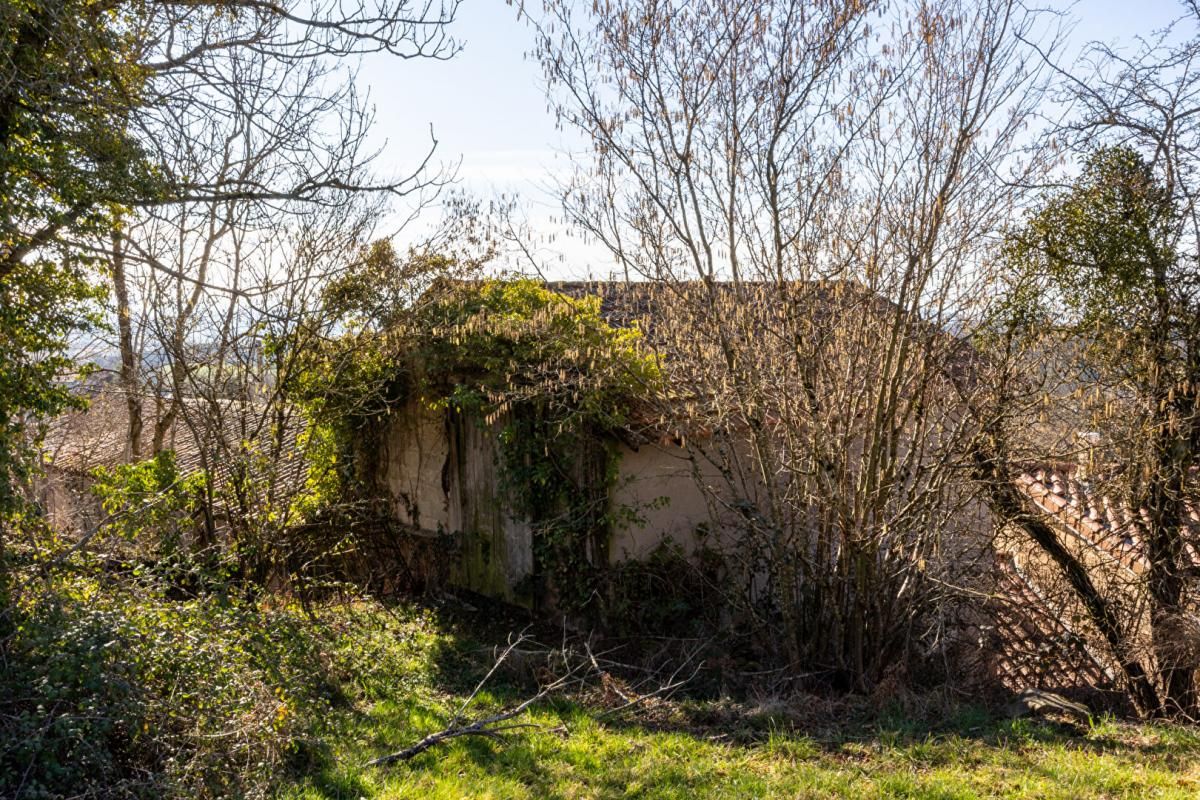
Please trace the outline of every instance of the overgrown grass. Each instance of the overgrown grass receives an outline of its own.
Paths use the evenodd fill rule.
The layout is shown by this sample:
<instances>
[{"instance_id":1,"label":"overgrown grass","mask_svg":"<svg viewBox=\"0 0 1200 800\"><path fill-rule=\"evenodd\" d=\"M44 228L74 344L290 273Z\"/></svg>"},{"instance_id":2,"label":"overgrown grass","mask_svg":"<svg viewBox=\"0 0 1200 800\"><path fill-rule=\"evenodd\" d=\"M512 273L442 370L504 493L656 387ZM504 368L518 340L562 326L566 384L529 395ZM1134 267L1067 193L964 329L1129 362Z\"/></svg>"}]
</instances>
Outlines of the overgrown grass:
<instances>
[{"instance_id":1,"label":"overgrown grass","mask_svg":"<svg viewBox=\"0 0 1200 800\"><path fill-rule=\"evenodd\" d=\"M1189 798L1200 796L1200 729L1131 725L1104 718L1079 731L1028 720L1002 720L977 707L923 697L894 699L890 708L862 701L794 697L751 703L708 700L657 702L633 713L605 714L600 692L549 701L526 718L536 726L500 740L458 739L388 768L364 767L369 759L403 748L443 726L468 695L519 620L476 617L414 604L387 608L367 601L324 608L311 616L293 606L216 595L171 601L151 586L93 575L74 577L24 594L17 630L5 644L6 671L0 678L0 796L274 797L283 800L330 798L681 798L836 797ZM474 717L512 705L529 694L537 667L535 662L498 674L467 713Z\"/></svg>"},{"instance_id":2,"label":"overgrown grass","mask_svg":"<svg viewBox=\"0 0 1200 800\"><path fill-rule=\"evenodd\" d=\"M612 717L579 702L557 699L528 716L537 729L499 741L476 738L456 740L386 769L363 767L369 759L399 749L444 726L491 659L470 637L420 616L397 621L379 635L413 658L407 669L391 678L377 669L353 704L332 714L324 733L323 759L279 791L288 800L328 798L610 798L833 798L1192 798L1200 796L1200 731L1185 728L1128 725L1109 719L1096 720L1085 730L1071 730L1052 723L997 718L981 708L937 703L935 709L920 709L921 697L881 712L850 703L833 704L814 712L815 698L796 698L757 704L706 702L657 703L650 713ZM477 715L515 703L527 689L503 680L478 698Z\"/></svg>"},{"instance_id":3,"label":"overgrown grass","mask_svg":"<svg viewBox=\"0 0 1200 800\"><path fill-rule=\"evenodd\" d=\"M1144 797L1193 798L1200 794L1200 774L1196 767L1197 741L1192 735L1170 730L1100 728L1076 739L1043 726L1024 723L992 723L977 733L947 731L911 736L884 729L844 739L818 740L793 731L768 732L758 744L726 744L697 733L647 730L599 723L583 709L563 704L531 715L546 730L501 743L465 739L426 753L408 763L385 769L365 769L358 765L370 757L407 744L443 723L449 705L431 699L376 703L360 716L342 719L334 749L341 761L283 793L292 798L448 798L635 797L658 798L736 797L957 798L994 797L1029 798Z\"/></svg>"}]
</instances>

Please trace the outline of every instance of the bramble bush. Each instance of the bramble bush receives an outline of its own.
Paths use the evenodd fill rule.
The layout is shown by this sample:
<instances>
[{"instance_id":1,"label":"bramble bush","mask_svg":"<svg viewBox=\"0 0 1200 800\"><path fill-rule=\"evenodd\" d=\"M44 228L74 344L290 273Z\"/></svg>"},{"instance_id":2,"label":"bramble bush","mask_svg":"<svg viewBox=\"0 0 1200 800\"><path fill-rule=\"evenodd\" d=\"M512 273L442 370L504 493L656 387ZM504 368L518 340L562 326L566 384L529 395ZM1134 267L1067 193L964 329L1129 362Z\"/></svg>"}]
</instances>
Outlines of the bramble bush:
<instances>
[{"instance_id":1,"label":"bramble bush","mask_svg":"<svg viewBox=\"0 0 1200 800\"><path fill-rule=\"evenodd\" d=\"M168 600L165 585L72 571L31 589L17 599L15 631L4 645L5 666L0 688L0 795L33 798L68 796L124 797L153 796L219 797L260 795L296 740L299 720L310 719L326 701L308 688L308 672L319 660L314 647L289 614L265 612L231 596L212 594L186 601Z\"/></svg>"},{"instance_id":2,"label":"bramble bush","mask_svg":"<svg viewBox=\"0 0 1200 800\"><path fill-rule=\"evenodd\" d=\"M283 599L252 603L240 592L206 591L180 601L169 578L150 569L114 573L107 562L93 554L77 553L51 567L38 565L14 551L14 602L8 610L12 629L0 646L0 798L263 797L290 772L322 767L328 757L324 726L332 710L353 698L403 690L406 675L419 673L420 659L396 645L391 614L374 604L349 604L307 614Z\"/></svg>"}]
</instances>

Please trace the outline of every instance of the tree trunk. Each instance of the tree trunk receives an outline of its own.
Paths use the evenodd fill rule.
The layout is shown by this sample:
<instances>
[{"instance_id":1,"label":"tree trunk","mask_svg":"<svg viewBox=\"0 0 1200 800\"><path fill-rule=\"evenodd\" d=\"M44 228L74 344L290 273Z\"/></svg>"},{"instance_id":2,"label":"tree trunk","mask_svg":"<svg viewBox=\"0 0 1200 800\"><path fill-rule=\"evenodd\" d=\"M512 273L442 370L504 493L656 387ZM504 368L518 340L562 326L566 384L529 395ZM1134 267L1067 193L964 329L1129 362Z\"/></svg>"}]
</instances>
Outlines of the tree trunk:
<instances>
[{"instance_id":1,"label":"tree trunk","mask_svg":"<svg viewBox=\"0 0 1200 800\"><path fill-rule=\"evenodd\" d=\"M1162 685L1163 717L1197 718L1197 692L1194 659L1180 637L1182 620L1186 618L1185 599L1187 559L1184 536L1188 474L1191 460L1188 443L1188 429L1193 422L1173 406L1176 400L1165 393L1159 402L1166 411L1154 444L1155 451L1149 477L1144 506L1149 514L1147 589L1150 595L1152 644Z\"/></svg>"},{"instance_id":2,"label":"tree trunk","mask_svg":"<svg viewBox=\"0 0 1200 800\"><path fill-rule=\"evenodd\" d=\"M126 456L131 460L138 460L141 456L141 443L143 427L143 409L137 371L137 355L134 348L127 278L125 270L125 255L120 232L114 231L112 239L112 264L114 291L117 303L118 338L121 363L121 383L126 395L128 418Z\"/></svg>"}]
</instances>

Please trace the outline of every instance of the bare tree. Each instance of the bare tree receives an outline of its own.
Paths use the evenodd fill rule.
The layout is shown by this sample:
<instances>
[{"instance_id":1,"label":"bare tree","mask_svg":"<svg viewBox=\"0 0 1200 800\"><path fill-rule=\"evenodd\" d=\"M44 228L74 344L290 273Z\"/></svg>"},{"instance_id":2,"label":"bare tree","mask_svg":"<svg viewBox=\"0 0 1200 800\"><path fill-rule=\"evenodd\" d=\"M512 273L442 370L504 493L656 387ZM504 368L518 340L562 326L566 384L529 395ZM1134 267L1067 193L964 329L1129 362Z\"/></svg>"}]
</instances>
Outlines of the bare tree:
<instances>
[{"instance_id":1,"label":"bare tree","mask_svg":"<svg viewBox=\"0 0 1200 800\"><path fill-rule=\"evenodd\" d=\"M198 305L210 294L244 295L264 287L233 286L236 256L230 255L265 230L288 225L287 220L349 205L354 194L417 195L440 186L447 176L429 169L434 148L415 156L413 173L398 177L377 177L369 169L374 156L363 148L372 113L355 86L352 57L380 50L402 58L450 58L459 47L446 33L458 4L383 3L350 5L317 3L292 7L247 2L233 13L224 6L161 4L141 18L139 59L147 71L147 94L154 99L140 107L130 123L163 174L165 188L131 216L115 245L113 274L124 384L132 391L138 384L138 360L133 348L128 264L131 260L152 270L141 280L143 313L158 317L160 355L173 369L160 395L150 450L157 451L178 412L185 333L191 330ZM129 429L131 453L141 452L142 409L130 390ZM163 309L163 291L174 293L171 313ZM287 281L282 275L267 286Z\"/></svg>"},{"instance_id":2,"label":"bare tree","mask_svg":"<svg viewBox=\"0 0 1200 800\"><path fill-rule=\"evenodd\" d=\"M213 543L218 528L229 533L244 576L262 580L276 556L266 544L291 522L292 499L304 486L306 456L299 409L283 392L295 357L270 343L330 332L313 323L325 284L360 261L390 203L402 203L414 216L453 176L434 161L435 140L412 156L412 170L402 175L380 175L366 142L373 111L355 80L359 56L382 52L398 58L451 58L460 47L449 33L458 2L400 2L313 3L152 4L130 19L135 61L144 72L144 91L131 106L127 125L156 167L158 190L122 212L107 241L82 242L111 265L117 352L128 417L126 455L135 459L187 443L188 469L203 469L211 475L203 546Z\"/></svg>"},{"instance_id":3,"label":"bare tree","mask_svg":"<svg viewBox=\"0 0 1200 800\"><path fill-rule=\"evenodd\" d=\"M1016 187L1036 164L1018 157L1023 128L1037 103L1042 71L1023 39L1055 45L1040 17L1009 1L902 3L890 11L875 3L723 2L701 5L633 0L603 4L590 15L565 2L550 2L540 29L542 59L564 123L584 132L594 151L562 194L569 219L607 246L624 276L652 281L661 297L652 324L673 392L660 411L665 424L682 432L686 451L721 528L740 531L725 547L733 564L742 561L740 589L761 630L791 663L825 670L837 680L863 688L912 658L920 641L937 641L935 605L984 550L960 455L975 430L949 393L944 377L964 367L963 340L983 313L990 279L983 261L1021 194Z\"/></svg>"}]
</instances>

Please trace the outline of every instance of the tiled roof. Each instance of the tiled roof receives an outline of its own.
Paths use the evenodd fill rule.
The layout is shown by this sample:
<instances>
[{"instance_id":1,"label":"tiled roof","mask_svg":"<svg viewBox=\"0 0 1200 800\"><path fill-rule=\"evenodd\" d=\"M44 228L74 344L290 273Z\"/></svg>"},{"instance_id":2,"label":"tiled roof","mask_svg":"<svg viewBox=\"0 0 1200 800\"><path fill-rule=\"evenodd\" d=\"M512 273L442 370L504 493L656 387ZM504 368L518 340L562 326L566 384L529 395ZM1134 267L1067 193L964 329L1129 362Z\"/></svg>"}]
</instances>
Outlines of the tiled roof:
<instances>
[{"instance_id":1,"label":"tiled roof","mask_svg":"<svg viewBox=\"0 0 1200 800\"><path fill-rule=\"evenodd\" d=\"M1144 545L1148 529L1148 516L1144 508L1136 512L1128 504L1115 500L1087 481L1078 479L1062 469L1039 469L1019 476L1017 485L1035 509L1040 510L1076 539L1139 575L1149 568ZM1200 553L1194 543L1200 541L1200 508L1194 506L1189 509L1186 527L1191 540L1184 543L1190 562L1200 566Z\"/></svg>"},{"instance_id":2,"label":"tiled roof","mask_svg":"<svg viewBox=\"0 0 1200 800\"><path fill-rule=\"evenodd\" d=\"M1010 690L1019 691L1031 687L1058 690L1084 690L1108 687L1114 678L1103 664L1086 646L1087 637L1072 628L1069 616L1041 591L1032 578L1023 572L1012 555L1004 554L996 558L998 596L994 605L993 619L998 640L992 643L994 655L993 663L1000 679Z\"/></svg>"},{"instance_id":3,"label":"tiled roof","mask_svg":"<svg viewBox=\"0 0 1200 800\"><path fill-rule=\"evenodd\" d=\"M1073 592L1064 586L1053 596L1039 585L1040 569L1024 569L1020 555L1003 552L997 554L996 571L997 596L993 616L997 638L993 662L1002 681L1012 689L1039 688L1094 690L1113 687L1114 675L1106 657L1089 652L1086 642L1095 640L1096 633L1071 628L1075 625L1088 626L1087 615L1083 613ZM1139 593L1138 578L1150 568L1145 548L1149 527L1148 513L1112 498L1109 482L1085 479L1073 467L1035 467L1018 476L1016 486L1026 499L1030 510L1040 514L1061 533L1098 556L1127 579L1108 583L1107 591ZM1191 563L1200 567L1200 509L1192 505L1185 523L1185 551ZM1135 602L1125 606L1132 610L1138 607Z\"/></svg>"},{"instance_id":4,"label":"tiled roof","mask_svg":"<svg viewBox=\"0 0 1200 800\"><path fill-rule=\"evenodd\" d=\"M600 300L600 314L611 325L622 328L637 322L652 341L655 337L655 329L684 304L693 312L688 321L693 322L709 313L720 317L749 314L759 322L769 322L782 319L790 303L804 307L806 319L818 324L829 315L855 310L880 314L896 311L897 307L882 296L851 280L766 282L742 281L736 283L720 281L710 284L693 280L672 282L652 281L591 281L547 282L547 289L575 298L598 296Z\"/></svg>"},{"instance_id":5,"label":"tiled roof","mask_svg":"<svg viewBox=\"0 0 1200 800\"><path fill-rule=\"evenodd\" d=\"M873 329L882 337L891 336L891 326L900 319L906 336L922 343L949 372L968 374L978 356L969 342L954 336L855 280L705 282L701 281L614 281L547 282L546 288L573 298L599 297L601 316L613 327L639 326L648 347L670 363L676 351L683 349L683 363L709 357L719 371L727 339L711 334L722 327L740 351L769 364L770 358L795 359L796 353L779 334L805 339L807 349L837 359L841 340ZM664 407L686 405L697 398L684 393L701 391L687 381L671 381L671 398L655 397L654 407L631 409L640 427L653 431L649 439L680 436L674 425L661 417ZM780 418L773 408L763 407L764 423L770 426ZM691 429L687 438L706 438L705 425ZM735 414L721 424L744 425L745 421Z\"/></svg>"},{"instance_id":6,"label":"tiled roof","mask_svg":"<svg viewBox=\"0 0 1200 800\"><path fill-rule=\"evenodd\" d=\"M262 459L273 473L275 495L291 493L303 486L306 473L306 460L297 448L297 437L302 427L300 419L294 416L283 421L281 438L274 437L274 422L262 407L235 401L212 401L187 399L187 406L167 431L163 445L175 452L177 466L181 474L189 475L207 467L217 490L228 484L232 470L239 466L239 455L252 455ZM44 442L44 460L48 467L69 474L88 475L98 467L111 467L132 461L128 446L129 417L126 395L110 388L94 396L85 410L66 414L51 423ZM155 398L145 397L143 404L142 458L149 457L154 427L157 420Z\"/></svg>"}]
</instances>

